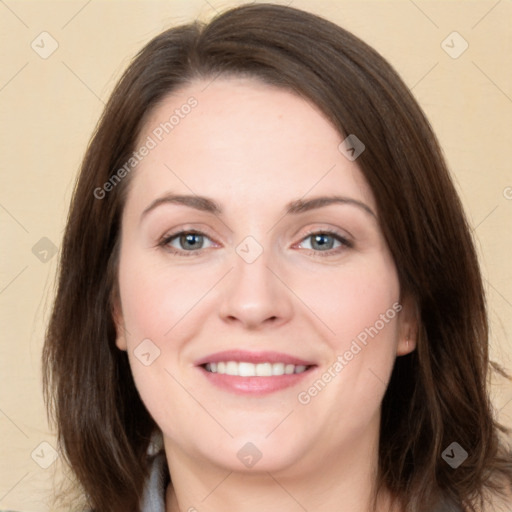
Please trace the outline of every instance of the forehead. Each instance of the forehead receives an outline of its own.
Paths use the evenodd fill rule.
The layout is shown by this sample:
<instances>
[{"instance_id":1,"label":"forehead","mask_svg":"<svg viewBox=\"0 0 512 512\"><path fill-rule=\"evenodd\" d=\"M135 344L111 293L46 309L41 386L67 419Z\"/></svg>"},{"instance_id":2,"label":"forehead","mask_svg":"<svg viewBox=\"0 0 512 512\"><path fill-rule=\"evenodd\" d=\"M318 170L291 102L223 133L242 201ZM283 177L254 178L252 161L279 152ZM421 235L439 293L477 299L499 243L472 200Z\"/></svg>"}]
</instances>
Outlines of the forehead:
<instances>
[{"instance_id":1,"label":"forehead","mask_svg":"<svg viewBox=\"0 0 512 512\"><path fill-rule=\"evenodd\" d=\"M338 148L343 138L314 105L288 90L271 86L254 79L221 77L211 81L196 81L164 98L148 117L140 134L137 148L150 141L152 148L137 166L131 187L137 189L137 199L151 200L163 192L192 193L213 197L221 203L232 204L236 201L247 208L251 205L279 204L308 195L329 194L344 194L366 202L373 210L374 204L373 196L356 162L348 160Z\"/></svg>"}]
</instances>

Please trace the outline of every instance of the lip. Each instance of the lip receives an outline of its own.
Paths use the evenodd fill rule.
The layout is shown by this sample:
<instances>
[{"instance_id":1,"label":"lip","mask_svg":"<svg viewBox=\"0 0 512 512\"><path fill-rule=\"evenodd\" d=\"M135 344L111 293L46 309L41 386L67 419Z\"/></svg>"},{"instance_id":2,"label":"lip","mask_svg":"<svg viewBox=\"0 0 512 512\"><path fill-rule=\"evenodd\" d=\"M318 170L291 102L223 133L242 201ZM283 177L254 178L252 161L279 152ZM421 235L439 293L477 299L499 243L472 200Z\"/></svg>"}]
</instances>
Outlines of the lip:
<instances>
[{"instance_id":1,"label":"lip","mask_svg":"<svg viewBox=\"0 0 512 512\"><path fill-rule=\"evenodd\" d=\"M259 352L252 352L239 350L214 353L195 362L196 366L210 383L219 388L239 395L260 396L279 391L296 385L307 376L311 375L311 371L318 365L310 361L286 354L271 351ZM267 362L274 363L281 362L285 364L303 365L307 367L306 371L298 374L287 374L275 376L259 377L245 377L209 372L203 367L207 363L217 363L224 361L249 362L255 364Z\"/></svg>"}]
</instances>

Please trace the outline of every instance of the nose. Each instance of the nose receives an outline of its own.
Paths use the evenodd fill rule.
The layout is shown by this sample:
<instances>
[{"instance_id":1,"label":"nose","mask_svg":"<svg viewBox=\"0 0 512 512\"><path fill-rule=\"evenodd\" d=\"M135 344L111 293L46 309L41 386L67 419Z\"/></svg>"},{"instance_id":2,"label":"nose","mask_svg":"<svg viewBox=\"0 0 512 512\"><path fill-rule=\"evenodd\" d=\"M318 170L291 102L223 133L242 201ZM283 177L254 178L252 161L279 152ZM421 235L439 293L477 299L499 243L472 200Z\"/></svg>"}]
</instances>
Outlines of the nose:
<instances>
[{"instance_id":1,"label":"nose","mask_svg":"<svg viewBox=\"0 0 512 512\"><path fill-rule=\"evenodd\" d=\"M264 253L255 261L250 264L236 254L234 268L230 273L224 289L219 313L223 321L234 325L237 324L246 329L255 330L261 329L271 326L277 327L290 321L293 315L293 307L290 291L271 269L269 258Z\"/></svg>"}]
</instances>

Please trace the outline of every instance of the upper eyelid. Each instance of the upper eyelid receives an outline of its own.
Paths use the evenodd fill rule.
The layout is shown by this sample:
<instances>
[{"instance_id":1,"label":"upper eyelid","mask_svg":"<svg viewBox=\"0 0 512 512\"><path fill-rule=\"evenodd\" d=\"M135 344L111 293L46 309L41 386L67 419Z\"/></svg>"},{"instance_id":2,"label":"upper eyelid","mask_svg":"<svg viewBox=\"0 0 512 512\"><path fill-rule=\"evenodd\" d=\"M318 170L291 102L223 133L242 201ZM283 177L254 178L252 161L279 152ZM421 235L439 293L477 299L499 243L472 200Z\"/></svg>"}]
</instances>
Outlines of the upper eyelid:
<instances>
[{"instance_id":1,"label":"upper eyelid","mask_svg":"<svg viewBox=\"0 0 512 512\"><path fill-rule=\"evenodd\" d=\"M215 242L217 237L214 236L209 233L209 230L202 228L194 228L196 227L184 228L180 227L175 230L169 230L164 233L160 238L160 240L169 240L177 237L183 234L187 234L191 233L200 235L205 236Z\"/></svg>"},{"instance_id":2,"label":"upper eyelid","mask_svg":"<svg viewBox=\"0 0 512 512\"><path fill-rule=\"evenodd\" d=\"M312 228L307 228L306 232L302 234L299 242L303 241L307 237L317 234L327 234L332 236L337 237L343 241L350 241L354 240L354 236L350 232L345 229L342 229L338 227L330 226L328 227L316 226ZM298 236L303 229L301 229L295 232L294 237Z\"/></svg>"}]
</instances>

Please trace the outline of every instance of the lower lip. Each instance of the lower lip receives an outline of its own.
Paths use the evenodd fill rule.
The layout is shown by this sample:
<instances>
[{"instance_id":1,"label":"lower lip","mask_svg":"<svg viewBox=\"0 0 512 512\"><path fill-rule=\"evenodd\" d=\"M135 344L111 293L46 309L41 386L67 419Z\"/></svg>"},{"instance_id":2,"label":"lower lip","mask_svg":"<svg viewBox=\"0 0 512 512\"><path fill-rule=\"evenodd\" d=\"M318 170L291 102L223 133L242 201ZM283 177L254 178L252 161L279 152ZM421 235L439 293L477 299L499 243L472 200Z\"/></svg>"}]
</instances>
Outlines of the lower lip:
<instances>
[{"instance_id":1,"label":"lower lip","mask_svg":"<svg viewBox=\"0 0 512 512\"><path fill-rule=\"evenodd\" d=\"M311 373L312 367L302 373L286 374L277 376L261 377L245 377L222 374L207 371L202 367L198 367L211 383L218 387L236 394L247 395L263 395L279 391L294 386L300 382L303 378Z\"/></svg>"}]
</instances>

